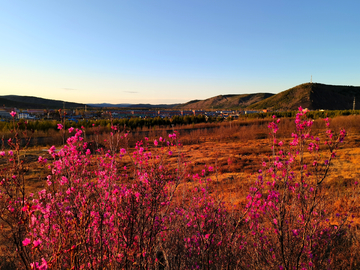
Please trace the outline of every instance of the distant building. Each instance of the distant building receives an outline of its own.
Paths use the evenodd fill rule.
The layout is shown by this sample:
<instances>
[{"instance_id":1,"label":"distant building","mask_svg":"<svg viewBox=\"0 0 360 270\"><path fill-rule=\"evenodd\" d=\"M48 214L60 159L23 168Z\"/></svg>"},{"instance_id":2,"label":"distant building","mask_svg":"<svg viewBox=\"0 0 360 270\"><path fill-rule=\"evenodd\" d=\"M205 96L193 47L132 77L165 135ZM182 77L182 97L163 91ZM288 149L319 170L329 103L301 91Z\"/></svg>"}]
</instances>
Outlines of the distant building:
<instances>
[{"instance_id":1,"label":"distant building","mask_svg":"<svg viewBox=\"0 0 360 270\"><path fill-rule=\"evenodd\" d=\"M198 115L202 115L206 113L205 112L201 110L193 110L193 114L194 116Z\"/></svg>"},{"instance_id":2,"label":"distant building","mask_svg":"<svg viewBox=\"0 0 360 270\"><path fill-rule=\"evenodd\" d=\"M27 112L22 112L18 114L18 118L21 119L35 119L37 118L33 115L31 115Z\"/></svg>"},{"instance_id":3,"label":"distant building","mask_svg":"<svg viewBox=\"0 0 360 270\"><path fill-rule=\"evenodd\" d=\"M245 111L245 115L246 114L259 113L259 111Z\"/></svg>"},{"instance_id":4,"label":"distant building","mask_svg":"<svg viewBox=\"0 0 360 270\"><path fill-rule=\"evenodd\" d=\"M18 113L18 110L15 108L2 107L4 108L0 108L0 117L3 118L12 118L12 116L10 114L11 111L14 111Z\"/></svg>"},{"instance_id":5,"label":"distant building","mask_svg":"<svg viewBox=\"0 0 360 270\"><path fill-rule=\"evenodd\" d=\"M190 115L194 115L193 111L181 111L181 115L183 116Z\"/></svg>"},{"instance_id":6,"label":"distant building","mask_svg":"<svg viewBox=\"0 0 360 270\"><path fill-rule=\"evenodd\" d=\"M0 108L0 117L3 118L11 118L11 116L9 112L2 108Z\"/></svg>"},{"instance_id":7,"label":"distant building","mask_svg":"<svg viewBox=\"0 0 360 270\"><path fill-rule=\"evenodd\" d=\"M45 114L44 111L45 110L39 109L30 109L26 110L26 112L32 115L36 115L41 116Z\"/></svg>"}]
</instances>

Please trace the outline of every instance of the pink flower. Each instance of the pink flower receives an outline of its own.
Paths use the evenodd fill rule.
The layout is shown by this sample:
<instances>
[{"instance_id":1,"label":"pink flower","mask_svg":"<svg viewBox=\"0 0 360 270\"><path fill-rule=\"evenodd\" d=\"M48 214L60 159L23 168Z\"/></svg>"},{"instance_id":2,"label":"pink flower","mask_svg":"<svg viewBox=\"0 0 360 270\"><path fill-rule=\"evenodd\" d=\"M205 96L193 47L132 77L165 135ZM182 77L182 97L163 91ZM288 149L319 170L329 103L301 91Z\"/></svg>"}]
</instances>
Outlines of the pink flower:
<instances>
[{"instance_id":1,"label":"pink flower","mask_svg":"<svg viewBox=\"0 0 360 270\"><path fill-rule=\"evenodd\" d=\"M154 145L157 146L158 146L158 141L156 140L154 140Z\"/></svg>"},{"instance_id":2,"label":"pink flower","mask_svg":"<svg viewBox=\"0 0 360 270\"><path fill-rule=\"evenodd\" d=\"M61 124L57 124L57 127L59 130L63 129L63 125Z\"/></svg>"},{"instance_id":3,"label":"pink flower","mask_svg":"<svg viewBox=\"0 0 360 270\"><path fill-rule=\"evenodd\" d=\"M13 118L15 117L17 113L15 111L11 111L10 114Z\"/></svg>"},{"instance_id":4,"label":"pink flower","mask_svg":"<svg viewBox=\"0 0 360 270\"><path fill-rule=\"evenodd\" d=\"M43 263L39 266L39 270L44 270L48 269L48 266L46 260L43 258L41 258L42 262Z\"/></svg>"},{"instance_id":5,"label":"pink flower","mask_svg":"<svg viewBox=\"0 0 360 270\"><path fill-rule=\"evenodd\" d=\"M13 151L11 149L9 152L8 150L8 154L11 156L13 156Z\"/></svg>"},{"instance_id":6,"label":"pink flower","mask_svg":"<svg viewBox=\"0 0 360 270\"><path fill-rule=\"evenodd\" d=\"M34 248L38 247L42 242L40 239L38 240L33 241Z\"/></svg>"},{"instance_id":7,"label":"pink flower","mask_svg":"<svg viewBox=\"0 0 360 270\"><path fill-rule=\"evenodd\" d=\"M75 128L71 127L68 129L69 133L73 133L72 132L74 129Z\"/></svg>"},{"instance_id":8,"label":"pink flower","mask_svg":"<svg viewBox=\"0 0 360 270\"><path fill-rule=\"evenodd\" d=\"M31 243L31 240L29 238L25 238L22 242L24 246L26 246Z\"/></svg>"},{"instance_id":9,"label":"pink flower","mask_svg":"<svg viewBox=\"0 0 360 270\"><path fill-rule=\"evenodd\" d=\"M4 151L0 151L0 156L5 156L5 152Z\"/></svg>"},{"instance_id":10,"label":"pink flower","mask_svg":"<svg viewBox=\"0 0 360 270\"><path fill-rule=\"evenodd\" d=\"M51 145L51 147L48 151L50 155L51 153L51 155L55 153L56 146L55 148L54 144L52 147Z\"/></svg>"},{"instance_id":11,"label":"pink flower","mask_svg":"<svg viewBox=\"0 0 360 270\"><path fill-rule=\"evenodd\" d=\"M169 151L168 154L171 155L174 153L171 151Z\"/></svg>"},{"instance_id":12,"label":"pink flower","mask_svg":"<svg viewBox=\"0 0 360 270\"><path fill-rule=\"evenodd\" d=\"M47 161L47 159L46 159L41 156L39 156L38 161L40 164L45 164Z\"/></svg>"}]
</instances>

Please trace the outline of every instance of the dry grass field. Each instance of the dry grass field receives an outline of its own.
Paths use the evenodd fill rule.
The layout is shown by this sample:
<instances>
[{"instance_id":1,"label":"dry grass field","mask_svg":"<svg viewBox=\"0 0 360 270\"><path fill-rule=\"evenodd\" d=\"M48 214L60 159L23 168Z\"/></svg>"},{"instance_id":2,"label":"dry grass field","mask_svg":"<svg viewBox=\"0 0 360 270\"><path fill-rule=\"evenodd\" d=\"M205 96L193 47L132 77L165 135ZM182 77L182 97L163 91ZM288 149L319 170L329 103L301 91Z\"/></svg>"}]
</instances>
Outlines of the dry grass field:
<instances>
[{"instance_id":1,"label":"dry grass field","mask_svg":"<svg viewBox=\"0 0 360 270\"><path fill-rule=\"evenodd\" d=\"M225 122L217 125L198 124L179 128L179 139L183 144L178 153L174 153L172 158L175 169L177 161L177 154L182 154L187 164L187 172L191 174L200 173L204 166L211 166L215 169L208 176L212 180L209 185L209 189L215 196L236 207L237 203L242 205L249 190L249 187L256 177L256 174L261 167L261 162L271 156L271 139L269 139L267 124L270 120L252 120L242 121ZM341 211L342 204L348 194L349 181L360 178L360 116L342 116L332 120L333 131L344 127L348 132L345 143L341 144L337 157L334 161L326 181L331 196L339 198L334 207ZM40 155L51 160L51 156L47 152L48 146L33 146L21 152L27 172L25 176L29 192L36 192L46 187L45 179L49 172L38 164L37 160ZM129 152L133 149L134 143L147 135L150 141L161 136L166 137L170 130L161 129L130 133L128 142ZM280 122L278 137L286 142L290 140L291 134L294 130L293 119L284 119ZM325 130L323 120L316 120L313 131L314 135L319 134ZM131 167L131 160L126 155L119 163ZM107 134L101 134L98 139L106 146ZM5 166L5 160L0 158L0 167ZM360 217L354 218L360 225ZM323 146L324 154L327 147Z\"/></svg>"}]
</instances>

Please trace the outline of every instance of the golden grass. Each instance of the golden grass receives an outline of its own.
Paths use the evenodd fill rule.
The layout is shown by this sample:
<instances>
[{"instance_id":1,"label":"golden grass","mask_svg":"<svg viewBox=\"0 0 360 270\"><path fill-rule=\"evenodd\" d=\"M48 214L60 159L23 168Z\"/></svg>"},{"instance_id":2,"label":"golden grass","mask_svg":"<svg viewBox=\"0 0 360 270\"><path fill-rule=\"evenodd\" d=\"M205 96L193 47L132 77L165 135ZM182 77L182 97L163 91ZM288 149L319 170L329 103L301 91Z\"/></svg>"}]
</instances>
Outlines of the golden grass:
<instances>
[{"instance_id":1,"label":"golden grass","mask_svg":"<svg viewBox=\"0 0 360 270\"><path fill-rule=\"evenodd\" d=\"M211 181L208 188L215 198L221 199L230 204L237 205L243 205L250 186L261 166L261 161L271 155L271 140L267 137L268 130L267 125L268 121L260 120L242 121L233 121L231 127L229 123L213 124L199 124L194 126L198 129L185 129L185 127L179 131L181 140L184 144L179 151L187 161L187 172L191 174L201 172L205 165L214 167L214 171L207 174ZM337 157L334 161L325 184L326 184L332 196L338 198L338 202L332 206L339 211L342 207L341 200L350 194L350 182L360 178L360 135L358 121L360 117L349 116L347 117L338 117L332 120L332 124L338 128L345 127L350 131L345 143L341 145ZM47 147L38 146L29 148L20 154L28 170L25 176L28 191L33 193L46 187L45 178L51 172L38 164L37 159L39 154L51 161L51 156L46 152ZM288 142L294 127L291 119L282 119L280 123L280 130L279 137ZM155 130L150 128L147 134L150 140L150 149L152 145L152 141L160 136L166 138L168 133L166 129ZM130 156L126 156L118 163L119 167L125 166L132 168ZM316 120L314 127L314 134L324 131L322 120ZM168 159L176 168L177 158L175 150L174 155ZM130 140L138 139L139 134L129 134ZM0 159L0 168L5 166L4 159ZM107 138L105 134L100 136L100 142ZM185 184L190 187L194 185ZM355 220L360 220L357 216Z\"/></svg>"}]
</instances>

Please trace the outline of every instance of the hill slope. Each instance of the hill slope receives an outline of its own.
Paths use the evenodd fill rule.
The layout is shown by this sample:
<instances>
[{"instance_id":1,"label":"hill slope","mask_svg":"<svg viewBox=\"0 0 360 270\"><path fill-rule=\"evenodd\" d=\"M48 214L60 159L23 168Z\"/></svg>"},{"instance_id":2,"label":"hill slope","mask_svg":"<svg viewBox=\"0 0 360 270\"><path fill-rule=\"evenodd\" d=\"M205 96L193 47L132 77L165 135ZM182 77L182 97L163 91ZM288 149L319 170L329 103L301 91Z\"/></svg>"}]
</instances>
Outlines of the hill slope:
<instances>
[{"instance_id":1,"label":"hill slope","mask_svg":"<svg viewBox=\"0 0 360 270\"><path fill-rule=\"evenodd\" d=\"M83 107L86 105L84 104L77 103L71 102L67 102L58 100L54 100L41 98L30 96L5 95L7 96L0 96L0 104L1 106L10 107L14 107L24 109L30 109L28 108L37 109L56 109L63 108L65 104L66 109L72 108Z\"/></svg>"},{"instance_id":2,"label":"hill slope","mask_svg":"<svg viewBox=\"0 0 360 270\"><path fill-rule=\"evenodd\" d=\"M245 108L253 104L270 97L274 95L270 93L258 93L254 94L230 95L221 95L213 97L208 99L202 100L194 100L175 107L181 109L197 109L195 110L204 109L236 109Z\"/></svg>"},{"instance_id":3,"label":"hill slope","mask_svg":"<svg viewBox=\"0 0 360 270\"><path fill-rule=\"evenodd\" d=\"M249 106L249 108L254 109L286 110L296 110L299 106L313 110L319 109L338 110L343 110L352 109L354 97L359 101L355 108L360 110L360 87L350 86L343 86L329 85L317 83L305 83L279 93L273 96Z\"/></svg>"}]
</instances>

